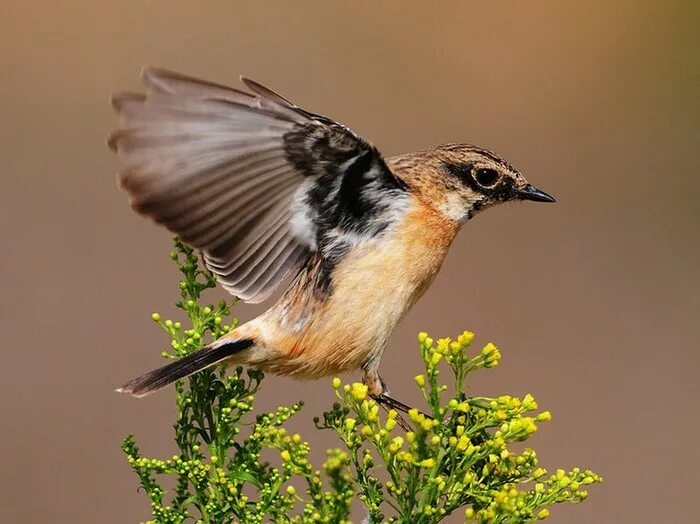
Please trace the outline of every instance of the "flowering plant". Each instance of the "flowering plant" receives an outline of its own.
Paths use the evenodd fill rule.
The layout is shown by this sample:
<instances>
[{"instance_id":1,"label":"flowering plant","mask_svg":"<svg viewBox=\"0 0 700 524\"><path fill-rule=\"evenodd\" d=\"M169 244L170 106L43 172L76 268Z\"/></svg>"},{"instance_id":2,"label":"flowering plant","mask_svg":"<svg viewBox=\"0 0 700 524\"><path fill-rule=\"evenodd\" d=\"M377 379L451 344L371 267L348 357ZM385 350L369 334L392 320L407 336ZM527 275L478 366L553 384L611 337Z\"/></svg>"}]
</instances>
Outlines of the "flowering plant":
<instances>
[{"instance_id":1,"label":"flowering plant","mask_svg":"<svg viewBox=\"0 0 700 524\"><path fill-rule=\"evenodd\" d=\"M332 383L338 402L315 423L318 428L334 430L345 449L330 449L322 469L314 469L309 460L310 447L298 434L288 435L282 425L301 410L302 401L269 413L258 413L244 436L241 431L250 416L264 375L260 371L238 367L225 373L223 369L206 369L176 384L177 418L174 428L179 453L168 460L143 458L132 435L121 445L150 502L153 523L180 523L190 518L199 523L325 522L348 523L356 494L363 503L368 522L436 523L460 509L467 522L522 523L549 517L549 505L562 502L582 502L587 496L586 486L603 480L590 470L557 470L552 476L539 466L535 452L529 448L517 453L508 445L528 438L537 430L537 424L551 419L549 411L541 411L530 394L521 399L505 395L495 398L466 396L465 379L473 371L498 365L502 354L490 343L478 352L471 351L473 333L465 332L455 339L433 340L423 332L418 337L426 372L414 378L429 408L425 414L413 409L408 413L411 431L401 431L397 424L398 415L393 409L383 414L360 382L343 386L337 377ZM200 268L195 252L177 240L171 256L184 277L180 282L181 298L175 305L186 313L191 327L153 315L153 320L170 336L172 350L163 353L166 358L180 358L201 348L207 337L215 339L235 327L236 321L225 324L232 304L200 305L201 292L216 285L211 274ZM440 368L446 365L455 379L452 393L439 380ZM168 494L158 479L173 476L176 485ZM272 463L262 457L272 456Z\"/></svg>"}]
</instances>

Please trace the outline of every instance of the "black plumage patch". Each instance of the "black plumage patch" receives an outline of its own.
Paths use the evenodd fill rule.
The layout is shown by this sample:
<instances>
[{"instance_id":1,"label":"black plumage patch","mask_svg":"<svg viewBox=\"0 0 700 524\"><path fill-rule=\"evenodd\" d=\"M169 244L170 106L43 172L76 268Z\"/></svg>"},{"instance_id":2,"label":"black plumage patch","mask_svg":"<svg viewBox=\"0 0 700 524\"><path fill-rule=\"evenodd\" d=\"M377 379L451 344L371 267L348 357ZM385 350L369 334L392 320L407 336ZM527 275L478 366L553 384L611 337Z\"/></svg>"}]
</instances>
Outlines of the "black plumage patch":
<instances>
[{"instance_id":1,"label":"black plumage patch","mask_svg":"<svg viewBox=\"0 0 700 524\"><path fill-rule=\"evenodd\" d=\"M386 230L392 217L389 212L392 206L397 204L397 197L405 196L408 187L392 173L377 150L345 127L326 120L297 126L284 136L286 156L293 166L313 181L302 199L315 231L316 248L319 255L316 290L326 294L331 291L333 270L360 237L373 238Z\"/></svg>"},{"instance_id":2,"label":"black plumage patch","mask_svg":"<svg viewBox=\"0 0 700 524\"><path fill-rule=\"evenodd\" d=\"M372 165L373 161L370 149L366 150L351 160L349 166L345 168L337 197L338 201L338 209L348 214L351 219L362 220L369 214L374 212L374 207L372 203L362 197L362 193L363 189L371 180L368 172Z\"/></svg>"}]
</instances>

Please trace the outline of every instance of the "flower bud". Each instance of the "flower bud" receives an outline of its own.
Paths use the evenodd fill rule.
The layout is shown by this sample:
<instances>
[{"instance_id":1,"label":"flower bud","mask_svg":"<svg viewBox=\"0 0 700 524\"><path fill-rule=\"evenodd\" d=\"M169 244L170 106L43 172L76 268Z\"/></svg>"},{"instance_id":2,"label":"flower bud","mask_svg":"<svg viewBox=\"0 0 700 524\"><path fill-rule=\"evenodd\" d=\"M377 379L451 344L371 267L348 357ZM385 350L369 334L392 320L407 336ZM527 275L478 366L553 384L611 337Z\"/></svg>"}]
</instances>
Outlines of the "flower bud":
<instances>
[{"instance_id":1,"label":"flower bud","mask_svg":"<svg viewBox=\"0 0 700 524\"><path fill-rule=\"evenodd\" d=\"M550 411L544 411L536 416L535 419L537 421L547 421L551 420L552 416Z\"/></svg>"},{"instance_id":2,"label":"flower bud","mask_svg":"<svg viewBox=\"0 0 700 524\"><path fill-rule=\"evenodd\" d=\"M352 396L357 400L361 400L365 399L368 391L368 387L364 384L356 382L352 384L351 390Z\"/></svg>"}]
</instances>

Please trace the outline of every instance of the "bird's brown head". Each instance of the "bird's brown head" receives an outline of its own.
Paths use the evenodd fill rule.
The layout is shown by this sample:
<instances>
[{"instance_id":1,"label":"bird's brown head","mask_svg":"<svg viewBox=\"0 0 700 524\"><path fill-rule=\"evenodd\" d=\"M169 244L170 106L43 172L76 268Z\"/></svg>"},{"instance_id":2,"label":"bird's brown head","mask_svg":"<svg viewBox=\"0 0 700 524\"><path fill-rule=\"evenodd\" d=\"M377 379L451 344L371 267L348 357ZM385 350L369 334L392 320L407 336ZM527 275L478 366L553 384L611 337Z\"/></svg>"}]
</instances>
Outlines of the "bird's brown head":
<instances>
[{"instance_id":1,"label":"bird's brown head","mask_svg":"<svg viewBox=\"0 0 700 524\"><path fill-rule=\"evenodd\" d=\"M554 198L530 184L521 173L506 161L490 151L469 144L448 144L427 151L394 158L388 162L393 171L419 195L423 197L447 217L460 222L466 221L485 208L504 202L528 200L539 202L555 202Z\"/></svg>"}]
</instances>

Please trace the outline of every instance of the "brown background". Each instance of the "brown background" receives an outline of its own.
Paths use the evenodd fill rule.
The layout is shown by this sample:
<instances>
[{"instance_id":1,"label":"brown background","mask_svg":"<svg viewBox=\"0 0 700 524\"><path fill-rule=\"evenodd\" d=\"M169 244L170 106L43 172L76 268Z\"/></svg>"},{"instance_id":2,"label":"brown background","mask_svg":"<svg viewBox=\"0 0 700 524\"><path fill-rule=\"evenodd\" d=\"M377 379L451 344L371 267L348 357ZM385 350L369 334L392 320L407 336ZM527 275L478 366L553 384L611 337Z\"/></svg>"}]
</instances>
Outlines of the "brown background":
<instances>
[{"instance_id":1,"label":"brown background","mask_svg":"<svg viewBox=\"0 0 700 524\"><path fill-rule=\"evenodd\" d=\"M148 455L171 455L172 392L137 401L111 392L121 381L158 364L165 339L148 318L154 309L170 315L178 277L168 258L170 235L133 214L113 182L117 164L102 142L116 122L106 101L111 90L137 88L140 66L157 65L232 84L241 72L268 84L304 106L351 125L390 155L450 141L468 141L493 148L514 162L537 184L558 197L558 205L510 205L480 215L459 237L435 285L396 332L383 363L383 375L400 399L419 402L411 377L421 370L414 335L421 329L443 337L468 328L502 346L503 366L474 379L474 392L532 394L555 416L532 440L545 466L588 466L606 476L584 505L555 507L553 522L691 522L697 517L698 422L698 244L699 22L697 2L441 2L435 8L419 2L276 3L196 2L15 2L0 6L0 134L2 265L2 373L0 381L0 513L4 522L136 522L148 516L146 502L118 447L123 435L134 432ZM320 450L337 444L332 435L315 433L309 421L331 402L328 380L308 384L270 377L259 400L262 408L303 398L308 405L293 425ZM245 321L261 309L242 305L236 312Z\"/></svg>"}]
</instances>

